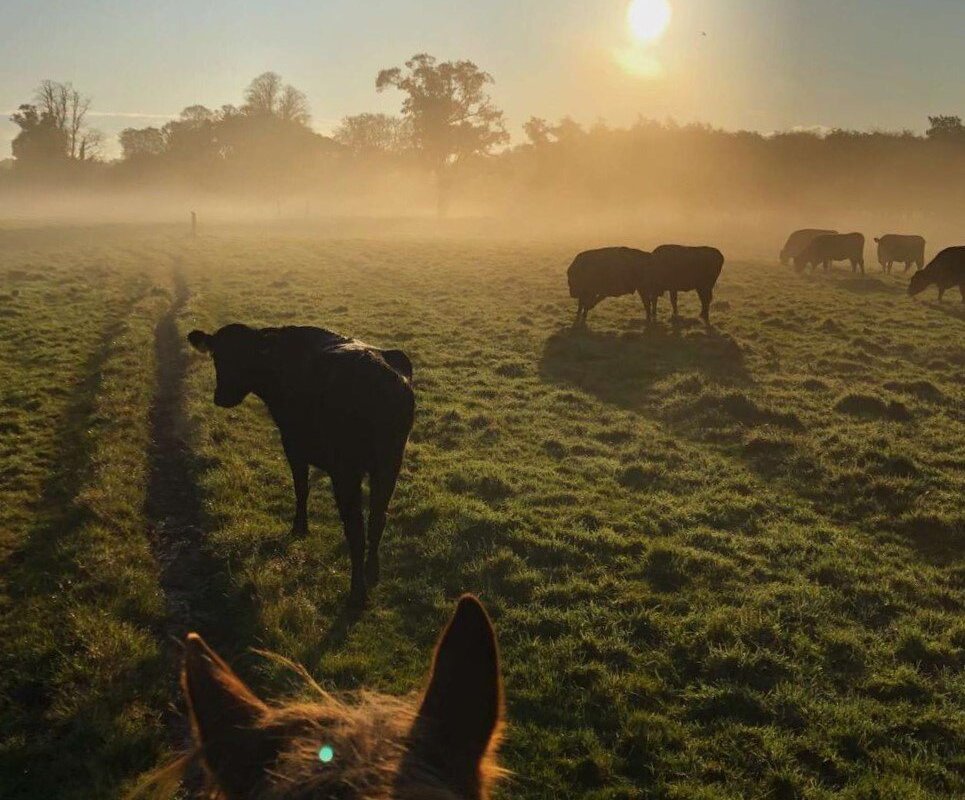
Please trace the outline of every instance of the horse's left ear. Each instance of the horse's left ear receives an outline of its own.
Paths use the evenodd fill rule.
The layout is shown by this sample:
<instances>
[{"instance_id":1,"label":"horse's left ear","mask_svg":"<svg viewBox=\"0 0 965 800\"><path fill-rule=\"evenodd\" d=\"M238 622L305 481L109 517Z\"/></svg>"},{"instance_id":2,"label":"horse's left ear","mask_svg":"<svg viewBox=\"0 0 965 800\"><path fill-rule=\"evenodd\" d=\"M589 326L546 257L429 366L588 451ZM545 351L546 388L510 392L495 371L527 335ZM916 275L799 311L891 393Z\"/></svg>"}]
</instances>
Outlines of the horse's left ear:
<instances>
[{"instance_id":1,"label":"horse's left ear","mask_svg":"<svg viewBox=\"0 0 965 800\"><path fill-rule=\"evenodd\" d=\"M481 781L480 766L495 739L501 718L503 699L498 648L495 633L485 609L475 597L468 595L461 597L453 616L438 642L429 683L417 717L415 746L421 759L447 778L453 787L471 796L478 793Z\"/></svg>"},{"instance_id":2,"label":"horse's left ear","mask_svg":"<svg viewBox=\"0 0 965 800\"><path fill-rule=\"evenodd\" d=\"M182 676L182 687L188 703L193 730L205 764L226 797L243 797L265 777L266 770L276 755L276 745L268 734L257 726L267 710L266 706L204 641L198 634L188 634L185 646L185 661Z\"/></svg>"},{"instance_id":3,"label":"horse's left ear","mask_svg":"<svg viewBox=\"0 0 965 800\"><path fill-rule=\"evenodd\" d=\"M196 330L191 331L188 335L188 341L198 352L210 353L210 341L212 337L208 334L201 330Z\"/></svg>"}]
</instances>

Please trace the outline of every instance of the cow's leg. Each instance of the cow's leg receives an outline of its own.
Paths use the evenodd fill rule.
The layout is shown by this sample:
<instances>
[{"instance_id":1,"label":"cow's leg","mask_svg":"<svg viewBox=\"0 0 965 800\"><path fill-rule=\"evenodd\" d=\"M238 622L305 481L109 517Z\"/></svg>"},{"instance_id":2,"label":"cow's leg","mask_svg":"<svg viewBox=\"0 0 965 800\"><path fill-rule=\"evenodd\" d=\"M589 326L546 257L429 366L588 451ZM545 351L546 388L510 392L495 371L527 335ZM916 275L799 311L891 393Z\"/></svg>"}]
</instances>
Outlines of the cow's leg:
<instances>
[{"instance_id":1,"label":"cow's leg","mask_svg":"<svg viewBox=\"0 0 965 800\"><path fill-rule=\"evenodd\" d=\"M401 465L404 446L401 450L377 470L370 473L370 487L367 552L365 566L365 576L369 588L378 583L380 575L379 548L386 523L388 506L393 495Z\"/></svg>"},{"instance_id":2,"label":"cow's leg","mask_svg":"<svg viewBox=\"0 0 965 800\"><path fill-rule=\"evenodd\" d=\"M963 304L965 304L965 283L963 283L959 285L959 286Z\"/></svg>"},{"instance_id":3,"label":"cow's leg","mask_svg":"<svg viewBox=\"0 0 965 800\"><path fill-rule=\"evenodd\" d=\"M309 492L309 466L306 460L302 457L289 446L284 445L285 452L287 457L292 475L295 499L295 512L291 530L292 536L304 536L308 534L307 515L307 504Z\"/></svg>"},{"instance_id":4,"label":"cow's leg","mask_svg":"<svg viewBox=\"0 0 965 800\"><path fill-rule=\"evenodd\" d=\"M581 297L578 301L578 306L576 314L576 324L580 323L583 317L584 307L584 303Z\"/></svg>"},{"instance_id":5,"label":"cow's leg","mask_svg":"<svg viewBox=\"0 0 965 800\"><path fill-rule=\"evenodd\" d=\"M710 324L709 317L709 312L712 299L712 289L708 288L706 289L698 289L697 292L702 305L701 317L708 326Z\"/></svg>"},{"instance_id":6,"label":"cow's leg","mask_svg":"<svg viewBox=\"0 0 965 800\"><path fill-rule=\"evenodd\" d=\"M944 287L938 286L938 300L941 301L943 300L943 296L945 289Z\"/></svg>"},{"instance_id":7,"label":"cow's leg","mask_svg":"<svg viewBox=\"0 0 965 800\"><path fill-rule=\"evenodd\" d=\"M362 475L356 471L332 472L332 486L349 549L351 561L351 585L349 603L353 608L358 608L365 604L366 594L364 567L365 544L364 537L364 523L362 509Z\"/></svg>"},{"instance_id":8,"label":"cow's leg","mask_svg":"<svg viewBox=\"0 0 965 800\"><path fill-rule=\"evenodd\" d=\"M675 291L670 291L670 298L672 306L672 313L673 317L678 317L678 293Z\"/></svg>"},{"instance_id":9,"label":"cow's leg","mask_svg":"<svg viewBox=\"0 0 965 800\"><path fill-rule=\"evenodd\" d=\"M652 321L651 308L649 298L643 291L638 291L638 294L645 307L646 320L648 323Z\"/></svg>"}]
</instances>

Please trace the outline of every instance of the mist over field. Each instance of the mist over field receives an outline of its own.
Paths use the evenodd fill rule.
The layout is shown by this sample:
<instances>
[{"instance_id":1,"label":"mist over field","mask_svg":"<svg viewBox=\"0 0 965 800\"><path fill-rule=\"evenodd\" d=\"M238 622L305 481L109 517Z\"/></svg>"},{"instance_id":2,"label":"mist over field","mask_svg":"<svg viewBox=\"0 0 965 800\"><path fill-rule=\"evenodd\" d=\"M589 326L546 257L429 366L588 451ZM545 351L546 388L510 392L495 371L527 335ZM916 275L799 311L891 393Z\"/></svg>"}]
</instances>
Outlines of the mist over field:
<instances>
[{"instance_id":1,"label":"mist over field","mask_svg":"<svg viewBox=\"0 0 965 800\"><path fill-rule=\"evenodd\" d=\"M379 74L379 92L402 91L402 114L366 113L344 118L329 137L312 131L308 97L272 71L256 77L242 93L244 103L213 110L194 104L160 127L128 128L119 134L120 157L107 159L102 136L83 113L92 101L71 85L45 81L14 117L21 129L0 175L0 215L9 222L184 222L194 210L203 223L352 221L358 230L379 234L384 220L428 234L469 231L513 237L606 237L648 243L674 239L718 243L744 254L769 252L794 227L820 227L877 233L916 231L937 244L954 242L965 207L965 128L957 116L937 116L911 121L927 128L925 133L840 130L759 133L641 118L630 126L582 125L567 116L554 123L532 116L513 137L497 104L498 84L472 62L442 62L422 54L397 75L390 70ZM437 96L431 80L447 74L455 87L451 96Z\"/></svg>"}]
</instances>

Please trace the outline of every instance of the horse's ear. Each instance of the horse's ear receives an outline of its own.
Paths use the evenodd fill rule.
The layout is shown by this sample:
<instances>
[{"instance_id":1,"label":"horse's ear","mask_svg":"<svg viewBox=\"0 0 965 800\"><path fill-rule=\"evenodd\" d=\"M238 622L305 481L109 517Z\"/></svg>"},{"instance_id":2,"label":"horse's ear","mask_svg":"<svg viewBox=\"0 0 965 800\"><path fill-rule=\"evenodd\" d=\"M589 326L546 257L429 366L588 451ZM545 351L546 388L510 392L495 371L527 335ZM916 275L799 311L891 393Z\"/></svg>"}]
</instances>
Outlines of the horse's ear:
<instances>
[{"instance_id":1,"label":"horse's ear","mask_svg":"<svg viewBox=\"0 0 965 800\"><path fill-rule=\"evenodd\" d=\"M191 331L188 335L188 341L194 348L200 352L209 353L211 348L210 345L211 335L208 334L201 330L196 330Z\"/></svg>"},{"instance_id":2,"label":"horse's ear","mask_svg":"<svg viewBox=\"0 0 965 800\"><path fill-rule=\"evenodd\" d=\"M498 648L494 631L486 611L475 597L467 595L461 598L453 616L438 642L428 687L419 710L415 729L417 750L421 759L449 781L452 786L471 795L476 793L480 784L480 765L495 740L502 713L502 690Z\"/></svg>"},{"instance_id":3,"label":"horse's ear","mask_svg":"<svg viewBox=\"0 0 965 800\"><path fill-rule=\"evenodd\" d=\"M185 661L182 676L182 687L188 703L192 727L205 764L219 786L229 798L242 796L261 780L274 754L271 739L256 726L267 709L264 704L214 651L210 649L199 635L191 632L186 639Z\"/></svg>"}]
</instances>

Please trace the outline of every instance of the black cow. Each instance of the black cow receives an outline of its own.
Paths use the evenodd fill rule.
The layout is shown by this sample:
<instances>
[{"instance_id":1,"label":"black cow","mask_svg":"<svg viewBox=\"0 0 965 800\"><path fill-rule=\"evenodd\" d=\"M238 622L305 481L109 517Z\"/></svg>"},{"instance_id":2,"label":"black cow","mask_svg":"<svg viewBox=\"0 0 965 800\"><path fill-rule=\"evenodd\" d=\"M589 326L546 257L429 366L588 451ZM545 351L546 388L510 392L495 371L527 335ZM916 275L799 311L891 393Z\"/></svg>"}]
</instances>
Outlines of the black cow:
<instances>
[{"instance_id":1,"label":"black cow","mask_svg":"<svg viewBox=\"0 0 965 800\"><path fill-rule=\"evenodd\" d=\"M878 260L883 272L891 274L893 262L903 262L905 273L913 263L919 269L923 268L925 264L924 256L926 243L923 237L915 235L904 235L888 234L874 240L878 245Z\"/></svg>"},{"instance_id":2,"label":"black cow","mask_svg":"<svg viewBox=\"0 0 965 800\"><path fill-rule=\"evenodd\" d=\"M651 255L644 251L626 247L611 247L582 252L574 259L567 272L570 296L578 300L576 322L585 321L589 311L605 298L631 294L639 290L642 275L650 261Z\"/></svg>"},{"instance_id":3,"label":"black cow","mask_svg":"<svg viewBox=\"0 0 965 800\"><path fill-rule=\"evenodd\" d=\"M647 320L656 319L657 299L665 292L669 292L674 317L678 316L678 293L684 291L696 291L702 303L701 317L709 324L709 312L714 287L724 265L724 257L720 251L711 247L692 247L677 245L662 245L653 251L651 263L645 271L640 293L647 308Z\"/></svg>"},{"instance_id":4,"label":"black cow","mask_svg":"<svg viewBox=\"0 0 965 800\"><path fill-rule=\"evenodd\" d=\"M813 229L803 229L795 231L791 234L781 251L779 258L782 265L787 266L809 245L812 240L818 236L825 235L833 235L839 233L835 230Z\"/></svg>"},{"instance_id":5,"label":"black cow","mask_svg":"<svg viewBox=\"0 0 965 800\"><path fill-rule=\"evenodd\" d=\"M262 399L279 429L293 479L296 505L292 533L306 535L309 465L328 472L350 550L352 569L350 604L357 607L364 604L367 584L377 583L379 575L378 547L386 524L386 511L395 487L414 416L414 395L411 385L412 367L408 358L401 350L381 350L323 329L311 327L254 328L232 323L211 335L196 329L187 336L193 347L212 356L216 371L215 405L228 408L240 404L250 392ZM370 484L367 560L362 503L362 479L367 473Z\"/></svg>"},{"instance_id":6,"label":"black cow","mask_svg":"<svg viewBox=\"0 0 965 800\"><path fill-rule=\"evenodd\" d=\"M795 267L800 270L810 265L815 269L821 264L827 272L834 261L851 261L852 272L857 272L858 267L864 275L864 255L865 237L860 233L851 233L847 234L828 234L816 237L809 244L794 260Z\"/></svg>"},{"instance_id":7,"label":"black cow","mask_svg":"<svg viewBox=\"0 0 965 800\"><path fill-rule=\"evenodd\" d=\"M935 285L938 289L938 298L941 302L945 290L958 286L962 295L962 300L965 304L965 245L942 250L925 268L914 273L910 280L908 292L911 297L919 294L931 285Z\"/></svg>"}]
</instances>

